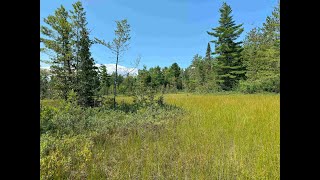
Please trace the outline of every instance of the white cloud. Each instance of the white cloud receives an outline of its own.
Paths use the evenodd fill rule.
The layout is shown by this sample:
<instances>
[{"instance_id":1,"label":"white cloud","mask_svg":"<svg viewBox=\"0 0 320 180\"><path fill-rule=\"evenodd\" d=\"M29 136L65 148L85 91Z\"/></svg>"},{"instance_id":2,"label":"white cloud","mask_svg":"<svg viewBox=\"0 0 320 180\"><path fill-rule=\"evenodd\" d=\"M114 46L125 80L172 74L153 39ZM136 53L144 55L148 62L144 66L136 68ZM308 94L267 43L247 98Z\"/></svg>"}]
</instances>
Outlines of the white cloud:
<instances>
[{"instance_id":1,"label":"white cloud","mask_svg":"<svg viewBox=\"0 0 320 180\"><path fill-rule=\"evenodd\" d=\"M133 76L137 75L138 73L138 69L136 68L131 68L119 65L118 66L118 74L125 75L129 74L128 73ZM113 74L111 73L115 72L116 66L116 64L102 64L105 65L107 69L107 73L109 74ZM100 64L96 64L97 67L99 67L102 65Z\"/></svg>"},{"instance_id":2,"label":"white cloud","mask_svg":"<svg viewBox=\"0 0 320 180\"><path fill-rule=\"evenodd\" d=\"M131 68L119 65L118 66L118 74L120 74L124 76L125 76L129 73L131 76L135 76L138 75L138 69L136 68ZM115 72L116 66L116 64L103 64L104 65L105 65L107 69L107 73L109 74L113 74L111 73ZM50 67L48 66L44 66L46 67L42 67L40 68L50 70ZM96 67L100 67L102 64L95 64Z\"/></svg>"}]
</instances>

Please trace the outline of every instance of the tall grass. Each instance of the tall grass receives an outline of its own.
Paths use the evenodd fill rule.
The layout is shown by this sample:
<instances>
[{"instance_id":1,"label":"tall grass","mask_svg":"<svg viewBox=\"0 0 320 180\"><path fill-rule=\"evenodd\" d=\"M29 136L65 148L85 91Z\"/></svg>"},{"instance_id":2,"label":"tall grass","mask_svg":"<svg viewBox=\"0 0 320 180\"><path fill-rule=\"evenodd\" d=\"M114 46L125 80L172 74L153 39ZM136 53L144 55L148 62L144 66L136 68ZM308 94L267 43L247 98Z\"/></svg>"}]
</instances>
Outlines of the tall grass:
<instances>
[{"instance_id":1,"label":"tall grass","mask_svg":"<svg viewBox=\"0 0 320 180\"><path fill-rule=\"evenodd\" d=\"M83 147L89 147L83 150L90 157L86 158L84 169L87 179L214 179L279 179L280 173L280 120L279 95L203 95L171 94L165 96L165 102L179 106L187 112L182 116L177 116L173 120L163 124L138 127L125 132L121 131L103 135L99 134L91 136L91 144ZM129 102L129 98L122 97L121 100Z\"/></svg>"},{"instance_id":2,"label":"tall grass","mask_svg":"<svg viewBox=\"0 0 320 180\"><path fill-rule=\"evenodd\" d=\"M279 179L280 171L280 108L279 95L233 95L221 95L217 96L207 95L168 95L165 99L169 102L184 108L191 113L187 116L177 128L177 132L180 142L179 150L184 153L179 157L192 172L190 176L195 178L202 177L206 179L210 177L214 177L218 179Z\"/></svg>"},{"instance_id":3,"label":"tall grass","mask_svg":"<svg viewBox=\"0 0 320 180\"><path fill-rule=\"evenodd\" d=\"M280 146L279 95L199 95L174 94L165 96L166 102L177 105L187 110L188 114L181 120L175 123L171 123L162 129L147 131L142 130L123 138L113 144L101 146L99 151L104 148L109 147L105 155L105 162L114 162L114 165L110 165L108 177L121 178L152 179L255 179L279 179L280 171Z\"/></svg>"}]
</instances>

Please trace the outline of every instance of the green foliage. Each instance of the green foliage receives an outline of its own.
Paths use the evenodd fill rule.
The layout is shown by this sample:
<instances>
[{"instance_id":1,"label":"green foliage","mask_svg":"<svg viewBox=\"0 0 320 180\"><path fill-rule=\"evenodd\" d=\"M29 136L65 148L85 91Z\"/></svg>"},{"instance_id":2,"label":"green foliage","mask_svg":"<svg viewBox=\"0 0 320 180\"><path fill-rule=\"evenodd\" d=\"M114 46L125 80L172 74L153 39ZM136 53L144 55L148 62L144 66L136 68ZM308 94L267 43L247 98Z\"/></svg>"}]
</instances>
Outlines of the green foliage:
<instances>
[{"instance_id":1,"label":"green foliage","mask_svg":"<svg viewBox=\"0 0 320 180\"><path fill-rule=\"evenodd\" d=\"M111 77L107 72L106 66L104 65L103 64L100 68L99 80L100 82L100 95L108 95L109 93L110 88L111 84Z\"/></svg>"},{"instance_id":2,"label":"green foliage","mask_svg":"<svg viewBox=\"0 0 320 180\"><path fill-rule=\"evenodd\" d=\"M187 115L177 108L152 108L147 106L134 113L127 113L118 109L114 110L97 108L85 108L85 112L95 128L87 129L78 134L64 134L60 136L51 133L41 134L40 145L40 179L124 179L131 178L144 179L152 176L166 179L175 178L206 179L224 177L228 179L259 179L263 178L278 179L279 175L279 95L202 95L172 94L164 96L167 103L174 104L188 111ZM260 140L255 142L258 134Z\"/></svg>"},{"instance_id":3,"label":"green foliage","mask_svg":"<svg viewBox=\"0 0 320 180\"><path fill-rule=\"evenodd\" d=\"M52 120L55 114L57 114L58 109L51 106L43 106L41 103L40 108L40 134L42 134L46 132L50 131L54 129L54 124Z\"/></svg>"},{"instance_id":4,"label":"green foliage","mask_svg":"<svg viewBox=\"0 0 320 180\"><path fill-rule=\"evenodd\" d=\"M219 22L220 27L212 28L213 32L207 32L209 35L214 36L217 40L210 41L215 43L215 50L214 54L216 54L217 65L216 70L217 68L217 76L219 84L223 90L231 90L237 85L238 81L245 77L245 67L243 64L241 54L242 50L241 43L243 42L235 42L240 35L243 31L242 24L236 25L231 15L232 10L231 7L224 2L220 10L221 15Z\"/></svg>"},{"instance_id":5,"label":"green foliage","mask_svg":"<svg viewBox=\"0 0 320 180\"><path fill-rule=\"evenodd\" d=\"M178 89L176 90L181 90L182 88L181 70L181 69L177 63L174 63L170 66L169 70L173 83L174 88Z\"/></svg>"},{"instance_id":6,"label":"green foliage","mask_svg":"<svg viewBox=\"0 0 320 180\"><path fill-rule=\"evenodd\" d=\"M168 67L161 68L158 66L139 70L138 76L124 76L114 73L108 76L106 67L102 66L98 70L94 65L94 61L91 57L90 48L92 43L99 43L110 49L117 57L116 66L119 62L120 55L129 48L130 26L126 20L116 21L117 25L115 32L116 37L109 43L95 38L95 42L89 39L89 32L87 28L86 13L80 1L73 4L73 10L69 12L62 6L56 10L54 14L44 19L48 26L41 26L41 32L46 38L41 37L41 42L46 47L39 50L43 53L53 52L50 56L52 64L50 74L41 69L40 77L40 98L62 98L66 100L69 90L77 91L79 104L84 107L99 105L103 96L110 94L112 88L114 95L114 106L116 103L115 98L118 88L118 93L126 95L133 95L138 86L149 87L158 92L167 93L187 92L208 93L229 90L239 90L246 93L252 93L265 91L274 92L280 92L280 52L280 11L279 4L267 18L262 28L254 28L248 33L242 46L242 42L235 42L243 31L242 24L236 25L231 15L231 7L224 2L220 10L219 26L207 33L217 39L212 41L215 45L215 52L211 52L210 42L207 45L206 53L204 58L197 54L193 59L191 65L183 70L176 62Z\"/></svg>"},{"instance_id":7,"label":"green foliage","mask_svg":"<svg viewBox=\"0 0 320 180\"><path fill-rule=\"evenodd\" d=\"M135 91L137 84L137 78L129 75L128 73L126 77L124 77L123 83L121 85L123 86L120 86L119 91L121 93L126 95L130 95Z\"/></svg>"},{"instance_id":8,"label":"green foliage","mask_svg":"<svg viewBox=\"0 0 320 180\"><path fill-rule=\"evenodd\" d=\"M137 88L137 89L134 94L133 99L133 106L140 107L138 108L144 107L142 108L149 107L156 107L164 105L163 101L163 97L162 95L158 97L158 100L156 97L156 90L153 89L148 87L143 88L143 87L141 88Z\"/></svg>"},{"instance_id":9,"label":"green foliage","mask_svg":"<svg viewBox=\"0 0 320 180\"><path fill-rule=\"evenodd\" d=\"M128 134L126 133L137 131L137 129L146 130L151 127L156 126L176 120L184 112L173 106L167 106L164 102L163 97L156 99L151 91L146 95L145 100L139 101L135 101L132 105L122 102L118 104L117 110L113 110L113 99L106 99L103 106L94 108L83 108L77 105L77 96L75 92L71 91L68 96L67 101L62 100L61 103L45 101L41 101L40 112L40 131L41 135L40 148L40 163L41 179L66 179L70 178L81 179L86 179L93 170L99 170L94 165L93 159L97 156L92 150L108 142L108 137L112 137L115 133Z\"/></svg>"},{"instance_id":10,"label":"green foliage","mask_svg":"<svg viewBox=\"0 0 320 180\"><path fill-rule=\"evenodd\" d=\"M166 102L162 93L179 92L209 93L227 90L238 90L246 93L269 92L280 93L280 13L279 4L275 9L272 16L268 16L262 28L255 28L249 32L242 47L242 42L235 42L243 31L242 24L236 25L231 15L231 7L224 2L220 10L221 16L219 22L220 26L207 33L215 37L215 53L211 52L210 42L208 43L205 57L195 55L190 66L183 70L176 62L168 67L145 67L139 71L138 76L120 75L117 70L121 55L129 48L130 26L126 20L116 21L117 27L114 40L108 43L97 38L93 42L89 37L90 31L87 27L86 13L80 1L73 4L73 10L69 12L62 6L44 20L47 26L41 26L41 42L46 47L39 50L43 53L49 53L52 65L50 71L40 70L40 98L40 124L40 179L156 179L160 178L171 179L206 179L210 177L232 179L258 179L262 177L271 179L278 178L278 134L276 121L278 113L273 111L278 107L273 98L265 97L257 101L255 95L226 97L181 95L180 94L168 95ZM90 48L94 42L99 43L110 49L116 57L116 71L109 75L104 65L97 69L91 56ZM259 139L268 144L255 142L257 133L250 125L258 126L255 121L259 122ZM116 102L117 89L120 94L128 94L131 98L120 96ZM114 98L106 96L113 87ZM238 117L242 112L245 118L243 122ZM189 115L184 117L185 111L176 106L185 108ZM185 121L177 123L183 117ZM248 139L255 144L248 144ZM255 111L250 111L254 107Z\"/></svg>"},{"instance_id":11,"label":"green foliage","mask_svg":"<svg viewBox=\"0 0 320 180\"><path fill-rule=\"evenodd\" d=\"M250 31L247 35L244 44L243 58L244 58L247 68L246 76L248 81L242 81L239 86L239 89L243 92L252 93L265 91L269 92L273 92L280 93L280 19L279 15L280 13L279 4L274 10L271 16L267 17L266 23L264 23L262 28L255 28Z\"/></svg>"},{"instance_id":12,"label":"green foliage","mask_svg":"<svg viewBox=\"0 0 320 180\"><path fill-rule=\"evenodd\" d=\"M49 97L50 93L49 88L50 90L49 85L49 72L46 70L40 68L40 99L43 99Z\"/></svg>"},{"instance_id":13,"label":"green foliage","mask_svg":"<svg viewBox=\"0 0 320 180\"><path fill-rule=\"evenodd\" d=\"M48 52L51 57L51 71L55 78L55 87L59 90L62 97L66 99L68 91L73 88L74 76L74 70L73 68L74 64L72 52L72 45L71 40L73 36L72 29L72 25L69 21L69 15L67 10L61 5L56 11L54 15L50 15L46 18L44 18L44 22L49 26L41 26L40 31L46 38L41 37L40 40L45 46L45 51Z\"/></svg>"},{"instance_id":14,"label":"green foliage","mask_svg":"<svg viewBox=\"0 0 320 180\"><path fill-rule=\"evenodd\" d=\"M206 56L205 59L209 61L211 60L211 54L212 54L211 50L210 43L208 43L206 52Z\"/></svg>"},{"instance_id":15,"label":"green foliage","mask_svg":"<svg viewBox=\"0 0 320 180\"><path fill-rule=\"evenodd\" d=\"M40 142L40 179L84 179L88 178L88 171L89 163L92 163L93 155L92 153L93 143L89 137L83 135L71 136L65 136L61 138L57 138L47 135L42 135Z\"/></svg>"},{"instance_id":16,"label":"green foliage","mask_svg":"<svg viewBox=\"0 0 320 180\"><path fill-rule=\"evenodd\" d=\"M46 38L41 37L40 41L44 44L45 48L41 49L42 52L51 52L50 56L51 62L52 81L51 84L53 86L52 90L60 97L66 99L69 91L73 89L79 94L79 103L83 106L93 106L93 97L98 89L98 82L96 69L94 65L94 61L91 57L90 48L92 42L89 38L89 32L87 28L86 14L80 1L73 4L73 11L69 12L62 6L56 10L54 15L50 15L43 21L49 26L41 26L41 32Z\"/></svg>"},{"instance_id":17,"label":"green foliage","mask_svg":"<svg viewBox=\"0 0 320 180\"><path fill-rule=\"evenodd\" d=\"M143 67L143 69L138 71L138 75L137 79L138 83L137 86L149 87L154 90L158 92L164 92L164 91L168 92L172 92L183 89L182 78L183 74L183 70L181 69L177 63L173 63L169 68L167 67L161 68L158 66L151 68L148 70L146 66Z\"/></svg>"},{"instance_id":18,"label":"green foliage","mask_svg":"<svg viewBox=\"0 0 320 180\"><path fill-rule=\"evenodd\" d=\"M135 117L142 115L138 113L144 112L148 114L147 116L152 116L166 110L174 110L175 108L165 104L162 96L156 97L155 91L149 88L150 89L142 89L139 91L135 91L135 95L133 97L133 103L129 104L124 102L118 103L117 112L113 108L113 98L105 98L101 107L91 108L84 108L78 105L78 95L73 91L70 92L66 101L61 101L61 103L57 103L53 106L47 102L41 101L40 112L40 130L41 134L53 134L57 136L77 134L83 134L91 132L101 128L102 124L105 123L104 127L108 127L103 131L105 131L111 128L115 128L112 124L116 123L117 124L120 119L128 119L128 122L123 122L122 127L129 122L133 123ZM127 113L135 113L133 114L125 114ZM156 117L151 118L156 120Z\"/></svg>"},{"instance_id":19,"label":"green foliage","mask_svg":"<svg viewBox=\"0 0 320 180\"><path fill-rule=\"evenodd\" d=\"M199 92L201 93L214 92L218 91L218 86L216 80L215 63L214 65L215 60L210 58L203 58L200 55L196 54L193 59L191 64L184 72L184 76L183 80L185 85L185 87L188 92Z\"/></svg>"},{"instance_id":20,"label":"green foliage","mask_svg":"<svg viewBox=\"0 0 320 180\"><path fill-rule=\"evenodd\" d=\"M83 106L94 106L94 95L98 92L99 84L97 69L94 65L95 63L91 56L90 47L93 43L89 37L89 31L86 26L87 26L86 13L80 1L73 4L73 9L71 18L73 23L76 39L74 43L75 45L75 55L77 62L77 77L76 90L79 96L79 104Z\"/></svg>"}]
</instances>

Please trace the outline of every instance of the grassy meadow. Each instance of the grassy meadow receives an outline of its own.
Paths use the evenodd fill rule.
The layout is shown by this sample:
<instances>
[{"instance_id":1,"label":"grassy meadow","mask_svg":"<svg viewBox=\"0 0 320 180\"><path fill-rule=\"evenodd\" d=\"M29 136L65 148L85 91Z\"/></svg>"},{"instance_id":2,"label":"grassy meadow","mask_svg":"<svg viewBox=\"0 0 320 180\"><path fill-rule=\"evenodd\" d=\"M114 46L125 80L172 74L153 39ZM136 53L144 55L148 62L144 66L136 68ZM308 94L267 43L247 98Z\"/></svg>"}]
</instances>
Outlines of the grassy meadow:
<instances>
[{"instance_id":1,"label":"grassy meadow","mask_svg":"<svg viewBox=\"0 0 320 180\"><path fill-rule=\"evenodd\" d=\"M166 102L176 105L185 109L188 113L184 118L177 123L167 127L166 131L157 134L149 133L142 138L136 137L130 137L123 145L124 150L121 154L128 158L121 162L125 168L117 169L123 178L128 178L139 171L141 166L143 172L142 177L148 179L165 179L169 178L176 179L209 179L213 177L216 179L279 179L280 175L280 104L279 95L201 95L171 94L165 96Z\"/></svg>"},{"instance_id":2,"label":"grassy meadow","mask_svg":"<svg viewBox=\"0 0 320 180\"><path fill-rule=\"evenodd\" d=\"M194 2L169 2L156 5L144 2L136 3L119 3L108 1L104 4L90 3L83 6L81 1L50 1L42 14L40 32L40 180L63 179L151 179L155 180L180 179L254 179L280 179L280 1L260 4L251 2L231 3L233 7L226 2L208 1L208 9ZM255 22L257 18L266 20L259 26L252 25L252 29L245 28L245 22ZM248 15L247 9L258 8L261 13ZM187 13L190 9L190 3L197 13ZM208 37L206 42L198 38L199 35ZM195 19L200 20L196 27L191 22ZM92 18L87 18L86 8L90 6L88 13ZM102 47L92 51L93 45ZM148 23L130 23L142 20ZM211 24L210 17L217 23ZM135 43L138 38L141 43ZM183 61L178 59L183 56Z\"/></svg>"},{"instance_id":3,"label":"grassy meadow","mask_svg":"<svg viewBox=\"0 0 320 180\"><path fill-rule=\"evenodd\" d=\"M181 116L177 114L163 124L148 126L140 126L125 132L121 131L103 135L78 137L79 152L74 155L79 162L65 170L71 172L82 167L82 171L74 177L90 179L216 179L280 179L280 118L279 95L203 95L181 94L169 94L164 97L165 102L176 105L184 110ZM61 154L61 160L55 160L56 164L70 162L70 153ZM63 164L60 168L51 172L59 177L59 173L63 174ZM132 101L127 97L119 97L119 101ZM45 167L50 171L50 160L46 160ZM76 140L65 139L63 144ZM57 150L52 152L56 157L59 151ZM83 172L83 177L79 176Z\"/></svg>"},{"instance_id":4,"label":"grassy meadow","mask_svg":"<svg viewBox=\"0 0 320 180\"><path fill-rule=\"evenodd\" d=\"M168 102L182 107L188 111L189 115L177 127L177 135L180 141L179 145L180 153L179 160L184 165L180 167L180 171L184 171L183 167L188 170L184 177L207 179L211 177L218 179L279 179L280 171L280 106L279 95L220 95L216 96L212 95L170 95L166 97Z\"/></svg>"}]
</instances>

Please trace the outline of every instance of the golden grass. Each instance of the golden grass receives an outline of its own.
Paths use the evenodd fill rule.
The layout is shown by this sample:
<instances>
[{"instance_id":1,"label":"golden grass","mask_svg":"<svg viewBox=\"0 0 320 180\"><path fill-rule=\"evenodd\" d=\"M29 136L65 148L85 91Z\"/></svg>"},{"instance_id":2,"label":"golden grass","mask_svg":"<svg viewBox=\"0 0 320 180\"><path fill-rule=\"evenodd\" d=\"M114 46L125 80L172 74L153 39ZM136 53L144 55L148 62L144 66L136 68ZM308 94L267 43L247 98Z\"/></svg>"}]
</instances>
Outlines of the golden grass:
<instances>
[{"instance_id":1,"label":"golden grass","mask_svg":"<svg viewBox=\"0 0 320 180\"><path fill-rule=\"evenodd\" d=\"M181 107L187 111L187 115L178 121L173 121L165 127L145 130L140 129L127 135L112 135L106 143L97 145L94 150L94 156L89 177L95 179L99 178L120 179L280 179L280 99L279 95L203 95L171 94L165 96L165 102ZM122 97L118 100L130 101L130 98Z\"/></svg>"}]
</instances>

